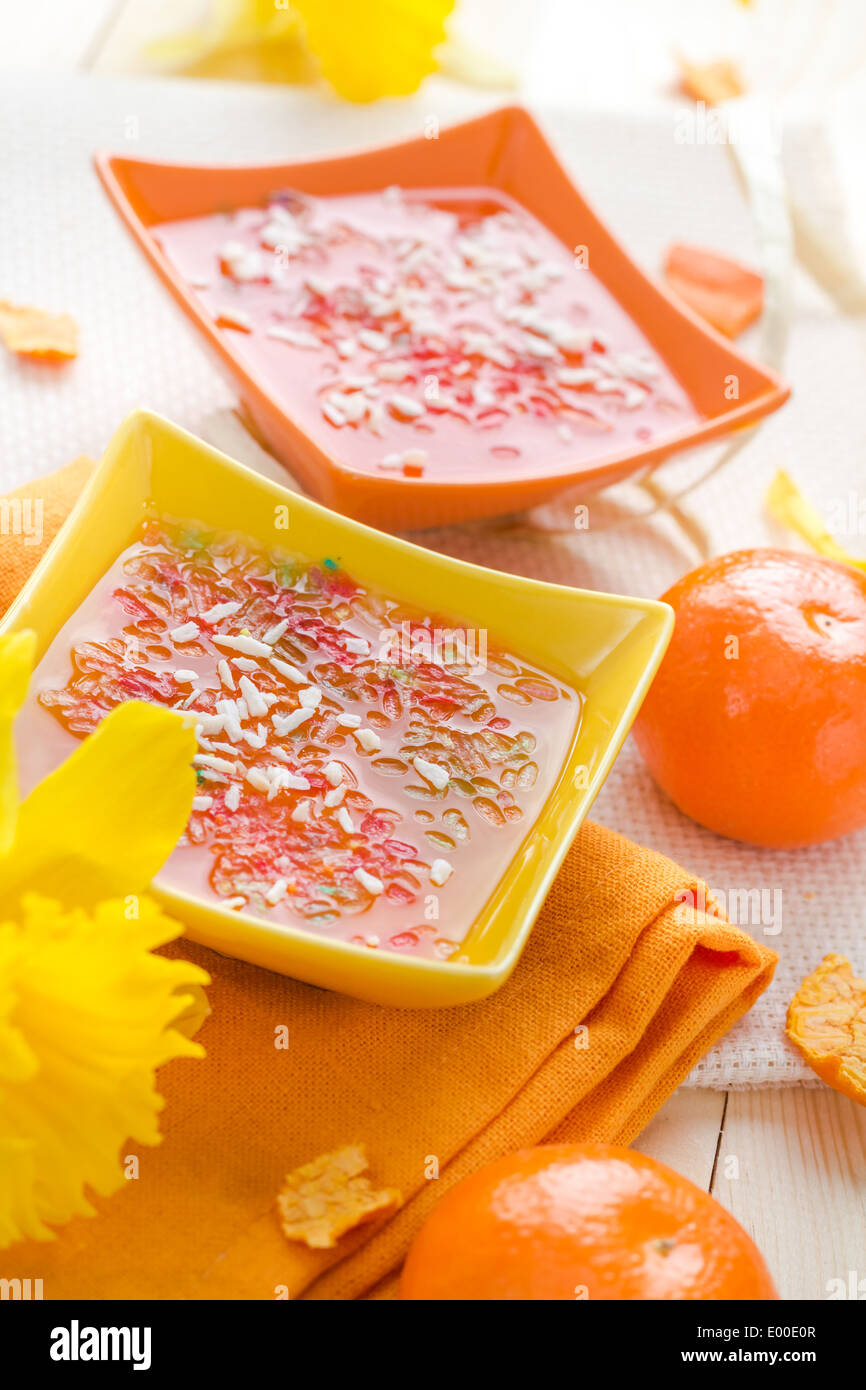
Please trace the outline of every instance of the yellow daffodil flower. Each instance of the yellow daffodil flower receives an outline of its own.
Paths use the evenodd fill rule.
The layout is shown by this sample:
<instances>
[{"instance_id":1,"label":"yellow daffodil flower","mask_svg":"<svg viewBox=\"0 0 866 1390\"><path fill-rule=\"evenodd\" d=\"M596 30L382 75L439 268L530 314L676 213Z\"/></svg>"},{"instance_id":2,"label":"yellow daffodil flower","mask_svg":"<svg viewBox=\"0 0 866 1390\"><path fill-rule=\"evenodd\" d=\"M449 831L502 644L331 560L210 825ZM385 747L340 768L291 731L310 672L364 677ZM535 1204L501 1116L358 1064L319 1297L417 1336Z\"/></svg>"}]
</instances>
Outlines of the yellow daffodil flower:
<instances>
[{"instance_id":1,"label":"yellow daffodil flower","mask_svg":"<svg viewBox=\"0 0 866 1390\"><path fill-rule=\"evenodd\" d=\"M368 102L386 96L406 95L416 90L425 76L437 69L436 51L446 39L445 21L454 9L454 0L276 0L215 0L207 24L200 30L164 39L148 49L154 59L197 70L203 76L240 76L289 81L307 80L317 69L338 94L355 102Z\"/></svg>"},{"instance_id":2,"label":"yellow daffodil flower","mask_svg":"<svg viewBox=\"0 0 866 1390\"><path fill-rule=\"evenodd\" d=\"M853 556L842 547L830 533L814 506L806 499L786 472L778 470L766 494L766 505L773 518L800 536L819 553L829 558L838 560L866 571L866 559Z\"/></svg>"},{"instance_id":3,"label":"yellow daffodil flower","mask_svg":"<svg viewBox=\"0 0 866 1390\"><path fill-rule=\"evenodd\" d=\"M435 49L445 40L445 21L455 5L452 0L293 0L294 8L302 19L307 43L325 79L341 95L355 102L368 102L384 96L406 95L416 90L424 78L436 69Z\"/></svg>"},{"instance_id":4,"label":"yellow daffodil flower","mask_svg":"<svg viewBox=\"0 0 866 1390\"><path fill-rule=\"evenodd\" d=\"M208 977L198 966L150 954L183 930L139 893L166 860L186 824L194 790L194 734L175 713L134 701L117 707L82 745L19 804L11 722L25 697L35 646L31 632L0 636L0 1249L21 1238L50 1239L52 1226L92 1211L84 1189L107 1196L122 1184L121 1146L128 1141L159 1143L158 1116L163 1103L156 1089L155 1069L175 1057L202 1057L203 1049L186 1035Z\"/></svg>"}]
</instances>

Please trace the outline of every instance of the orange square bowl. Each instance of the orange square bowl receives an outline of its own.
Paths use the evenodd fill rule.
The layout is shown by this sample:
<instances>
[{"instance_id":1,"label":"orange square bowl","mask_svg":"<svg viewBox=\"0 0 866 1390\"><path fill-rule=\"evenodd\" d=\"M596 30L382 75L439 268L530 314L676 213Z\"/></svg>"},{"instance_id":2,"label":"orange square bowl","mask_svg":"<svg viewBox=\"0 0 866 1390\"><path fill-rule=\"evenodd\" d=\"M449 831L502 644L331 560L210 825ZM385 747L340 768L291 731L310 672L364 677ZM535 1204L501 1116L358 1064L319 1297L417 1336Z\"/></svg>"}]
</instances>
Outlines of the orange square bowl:
<instances>
[{"instance_id":1,"label":"orange square bowl","mask_svg":"<svg viewBox=\"0 0 866 1390\"><path fill-rule=\"evenodd\" d=\"M269 166L190 166L151 162L102 153L95 156L96 169L113 203L162 279L233 377L257 430L274 453L287 463L311 495L338 511L383 528L403 530L526 510L577 484L606 485L677 452L753 422L780 406L790 392L774 373L750 361L637 268L576 189L532 117L521 107L507 107L446 129L435 139L420 137L342 156ZM320 196L380 190L392 184L407 188L488 186L502 191L521 203L568 247L589 246L593 272L633 320L687 392L700 418L666 437L620 452L598 456L573 470L538 462L538 472L516 479L490 466L455 480L372 475L353 467L350 447L327 452L300 428L289 408L251 372L230 340L165 256L151 230L156 224L263 204L275 190L289 188ZM737 377L738 399L725 399L724 382Z\"/></svg>"},{"instance_id":2,"label":"orange square bowl","mask_svg":"<svg viewBox=\"0 0 866 1390\"><path fill-rule=\"evenodd\" d=\"M375 950L228 909L217 899L183 892L156 877L154 889L172 915L187 925L190 935L213 949L320 986L384 1004L403 1006L451 1005L481 998L499 987L514 968L561 861L608 772L644 696L670 638L674 615L664 603L566 588L490 571L420 548L332 513L256 474L155 415L141 411L122 423L65 525L15 602L0 620L0 633L28 628L36 631L39 658L151 512L192 519L218 530L240 531L265 548L273 543L274 505L289 508L288 546L310 560L334 554L356 580L413 606L473 623L583 694L583 713L549 797L466 936L458 960L429 959Z\"/></svg>"}]
</instances>

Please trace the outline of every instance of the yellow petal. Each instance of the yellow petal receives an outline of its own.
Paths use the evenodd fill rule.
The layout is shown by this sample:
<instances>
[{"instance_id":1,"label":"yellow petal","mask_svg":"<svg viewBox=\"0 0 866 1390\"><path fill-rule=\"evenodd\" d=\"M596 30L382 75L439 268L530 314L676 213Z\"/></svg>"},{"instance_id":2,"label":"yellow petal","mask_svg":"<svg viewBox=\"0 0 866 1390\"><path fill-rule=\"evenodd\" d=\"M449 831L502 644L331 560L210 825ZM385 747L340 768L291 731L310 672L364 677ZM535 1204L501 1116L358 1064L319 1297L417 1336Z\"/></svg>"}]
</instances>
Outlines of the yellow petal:
<instances>
[{"instance_id":1,"label":"yellow petal","mask_svg":"<svg viewBox=\"0 0 866 1390\"><path fill-rule=\"evenodd\" d=\"M6 859L0 862L0 909L12 916L21 892L30 887L65 904L88 906L105 897L133 894L147 885L169 855L187 824L196 783L192 763L196 748L194 734L179 714L134 700L118 706L61 766L42 781L20 806L14 841Z\"/></svg>"},{"instance_id":2,"label":"yellow petal","mask_svg":"<svg viewBox=\"0 0 866 1390\"><path fill-rule=\"evenodd\" d=\"M417 89L424 77L436 69L435 49L445 40L445 21L455 5L453 0L330 0L293 0L293 8L304 22L307 43L325 78L340 95L357 102L371 101L384 96L409 94Z\"/></svg>"},{"instance_id":3,"label":"yellow petal","mask_svg":"<svg viewBox=\"0 0 866 1390\"><path fill-rule=\"evenodd\" d=\"M9 1037L17 1041L17 1054L29 1064L0 1071L0 1248L24 1236L51 1238L50 1226L93 1211L87 1198L88 1188L106 1196L124 1184L121 1157L130 1141L151 1145L160 1142L159 1115L164 1103L157 1089L157 1069L175 1057L203 1057L203 1050L173 1025L179 1009L193 1006L193 992L209 981L206 973L194 964L153 954L155 948L177 937L182 929L145 896L137 899L133 916L125 899L100 902L90 914L77 907L66 913L56 901L26 893L21 901L21 921L0 925L0 944L7 947L5 990L0 997L0 1056Z\"/></svg>"},{"instance_id":4,"label":"yellow petal","mask_svg":"<svg viewBox=\"0 0 866 1390\"><path fill-rule=\"evenodd\" d=\"M458 35L451 34L438 53L438 67L440 72L453 80L473 86L498 90L518 87L519 75L509 64Z\"/></svg>"},{"instance_id":5,"label":"yellow petal","mask_svg":"<svg viewBox=\"0 0 866 1390\"><path fill-rule=\"evenodd\" d=\"M853 557L830 534L816 509L801 493L790 477L783 470L779 470L768 490L766 497L766 505L771 515L778 521L802 537L820 554L866 571L866 559Z\"/></svg>"},{"instance_id":6,"label":"yellow petal","mask_svg":"<svg viewBox=\"0 0 866 1390\"><path fill-rule=\"evenodd\" d=\"M196 64L261 43L266 44L286 42L299 34L300 28L298 17L287 8L275 6L274 0L216 0L206 23L200 28L166 36L148 45L147 52L155 61L178 66Z\"/></svg>"},{"instance_id":7,"label":"yellow petal","mask_svg":"<svg viewBox=\"0 0 866 1390\"><path fill-rule=\"evenodd\" d=\"M190 1040L195 1036L211 1013L211 1009L205 992L201 985L187 985L185 981L179 999L180 1011L172 1021L173 1028Z\"/></svg>"},{"instance_id":8,"label":"yellow petal","mask_svg":"<svg viewBox=\"0 0 866 1390\"><path fill-rule=\"evenodd\" d=\"M14 838L18 804L18 794L13 736L12 731L14 717L24 700L33 666L35 649L35 634L27 631L0 636L0 855L4 854Z\"/></svg>"}]
</instances>

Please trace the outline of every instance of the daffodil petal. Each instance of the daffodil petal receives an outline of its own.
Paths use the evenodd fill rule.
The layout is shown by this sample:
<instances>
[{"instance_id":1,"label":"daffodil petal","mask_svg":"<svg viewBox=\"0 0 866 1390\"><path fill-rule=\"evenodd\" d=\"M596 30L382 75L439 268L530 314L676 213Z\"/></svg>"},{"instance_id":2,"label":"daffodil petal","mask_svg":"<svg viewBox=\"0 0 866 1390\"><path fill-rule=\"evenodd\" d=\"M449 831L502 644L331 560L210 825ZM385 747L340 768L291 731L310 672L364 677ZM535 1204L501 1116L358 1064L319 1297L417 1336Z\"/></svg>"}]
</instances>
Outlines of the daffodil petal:
<instances>
[{"instance_id":1,"label":"daffodil petal","mask_svg":"<svg viewBox=\"0 0 866 1390\"><path fill-rule=\"evenodd\" d=\"M179 1000L182 1009L172 1021L172 1027L189 1039L193 1038L212 1012L204 989L198 984L188 985L184 982Z\"/></svg>"},{"instance_id":2,"label":"daffodil petal","mask_svg":"<svg viewBox=\"0 0 866 1390\"><path fill-rule=\"evenodd\" d=\"M456 81L481 88L504 89L518 87L519 75L513 67L458 35L451 34L440 49L438 55L438 69L444 75Z\"/></svg>"},{"instance_id":3,"label":"daffodil petal","mask_svg":"<svg viewBox=\"0 0 866 1390\"><path fill-rule=\"evenodd\" d=\"M155 61L177 66L187 66L260 43L268 44L284 42L299 34L300 28L298 17L288 8L276 7L273 0L216 0L208 19L200 28L166 36L149 44L146 53Z\"/></svg>"},{"instance_id":4,"label":"daffodil petal","mask_svg":"<svg viewBox=\"0 0 866 1390\"><path fill-rule=\"evenodd\" d=\"M371 101L384 96L409 94L417 89L424 77L436 69L435 49L445 40L445 20L454 8L454 0L367 0L362 4L355 0L293 0L292 8L303 19L308 47L317 60L323 76L340 95L357 102Z\"/></svg>"},{"instance_id":5,"label":"daffodil petal","mask_svg":"<svg viewBox=\"0 0 866 1390\"><path fill-rule=\"evenodd\" d=\"M799 535L819 553L829 558L838 560L866 571L866 559L855 557L849 554L830 534L816 509L802 494L786 472L779 470L769 488L766 497L766 505L771 515L778 521Z\"/></svg>"},{"instance_id":6,"label":"daffodil petal","mask_svg":"<svg viewBox=\"0 0 866 1390\"><path fill-rule=\"evenodd\" d=\"M0 636L0 856L7 851L14 838L18 807L18 793L13 735L13 720L24 701L34 662L35 646L35 634L29 630Z\"/></svg>"},{"instance_id":7,"label":"daffodil petal","mask_svg":"<svg viewBox=\"0 0 866 1390\"><path fill-rule=\"evenodd\" d=\"M99 902L90 913L78 907L66 912L57 901L25 893L20 906L21 921L0 926L7 951L6 993L0 999L0 1025L19 1036L18 1054L33 1058L33 1065L0 1076L0 1249L24 1236L52 1239L51 1226L92 1212L86 1190L108 1195L124 1184L121 1156L128 1141L152 1145L161 1141L158 1121L163 1102L156 1085L156 1069L175 1057L203 1057L203 1049L174 1026L179 1007L193 1007L195 994L209 978L196 964L152 954L153 949L177 937L182 929L145 896L137 899L133 915L125 898Z\"/></svg>"},{"instance_id":8,"label":"daffodil petal","mask_svg":"<svg viewBox=\"0 0 866 1390\"><path fill-rule=\"evenodd\" d=\"M196 783L192 763L196 748L194 733L180 715L140 701L120 704L61 766L42 781L20 806L14 841L0 868L0 909L11 916L23 890L33 887L63 903L89 906L104 897L133 894L148 884L173 849L188 820Z\"/></svg>"},{"instance_id":9,"label":"daffodil petal","mask_svg":"<svg viewBox=\"0 0 866 1390\"><path fill-rule=\"evenodd\" d=\"M52 1238L52 1233L39 1218L33 1202L34 1164L34 1145L31 1141L0 1138L0 1229L0 1251L19 1239L28 1238L45 1241Z\"/></svg>"}]
</instances>

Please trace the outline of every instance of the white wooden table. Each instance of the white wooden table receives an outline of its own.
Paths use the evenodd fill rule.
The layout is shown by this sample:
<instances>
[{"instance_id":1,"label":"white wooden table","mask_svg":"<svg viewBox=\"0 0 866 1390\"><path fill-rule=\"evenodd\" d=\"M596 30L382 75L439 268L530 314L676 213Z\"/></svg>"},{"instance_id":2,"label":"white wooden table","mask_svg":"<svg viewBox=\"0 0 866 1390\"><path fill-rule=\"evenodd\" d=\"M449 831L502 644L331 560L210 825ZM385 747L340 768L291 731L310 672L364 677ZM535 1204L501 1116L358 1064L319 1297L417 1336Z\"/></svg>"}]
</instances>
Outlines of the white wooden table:
<instances>
[{"instance_id":1,"label":"white wooden table","mask_svg":"<svg viewBox=\"0 0 866 1390\"><path fill-rule=\"evenodd\" d=\"M680 1088L636 1142L635 1147L667 1163L709 1191L736 1216L763 1251L784 1299L855 1297L866 1298L866 1110L824 1087L790 1088L727 1092ZM141 71L141 47L148 39L177 27L188 13L193 21L202 7L194 0L32 0L22 6L6 0L0 11L0 65L22 68ZM496 16L495 32L516 53L539 5L514 5L531 16L515 14L503 25L498 0L463 0L470 8L471 31L483 33L484 18ZM564 13L562 0L546 0L546 23L528 63L537 81L557 65L557 45L555 25ZM693 34L696 8L682 0L662 0L661 9L667 16L688 9ZM574 73L560 62L550 82L574 84ZM720 3L706 5L705 23L720 15ZM586 13L597 23L598 6L589 6ZM635 68L628 76L632 85L642 77Z\"/></svg>"}]
</instances>

